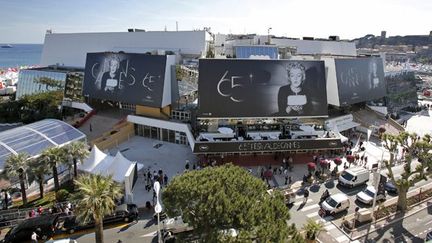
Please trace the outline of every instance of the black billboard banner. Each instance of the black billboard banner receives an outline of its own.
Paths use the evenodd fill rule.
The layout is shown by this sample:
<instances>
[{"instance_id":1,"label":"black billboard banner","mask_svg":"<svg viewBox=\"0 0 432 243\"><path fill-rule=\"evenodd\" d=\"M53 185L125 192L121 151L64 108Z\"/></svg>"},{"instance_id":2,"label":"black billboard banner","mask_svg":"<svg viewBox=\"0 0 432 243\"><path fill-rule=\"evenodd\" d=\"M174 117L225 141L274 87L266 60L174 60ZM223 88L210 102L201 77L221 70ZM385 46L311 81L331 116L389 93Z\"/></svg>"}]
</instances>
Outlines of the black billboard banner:
<instances>
[{"instance_id":1,"label":"black billboard banner","mask_svg":"<svg viewBox=\"0 0 432 243\"><path fill-rule=\"evenodd\" d=\"M199 142L195 143L194 148L194 153L213 153L236 152L261 152L284 151L308 150L329 149L342 149L342 144L340 139L336 138L331 138L327 139L314 139L302 140L296 139L284 140L262 141L229 141L207 142Z\"/></svg>"},{"instance_id":2,"label":"black billboard banner","mask_svg":"<svg viewBox=\"0 0 432 243\"><path fill-rule=\"evenodd\" d=\"M83 94L88 97L114 101L119 101L131 104L137 104L155 107L161 107L163 94L165 76L166 60L166 56L125 53L87 53L84 81L83 88Z\"/></svg>"},{"instance_id":3,"label":"black billboard banner","mask_svg":"<svg viewBox=\"0 0 432 243\"><path fill-rule=\"evenodd\" d=\"M340 105L348 105L356 103L378 99L384 97L386 94L386 86L384 78L384 68L382 59L373 57L373 58L340 59L335 59L336 73Z\"/></svg>"},{"instance_id":4,"label":"black billboard banner","mask_svg":"<svg viewBox=\"0 0 432 243\"><path fill-rule=\"evenodd\" d=\"M390 73L385 76L387 87L386 105L389 112L397 112L404 108L409 107L416 107L418 103L417 89L416 84L415 73L411 71L407 71L403 72L398 72Z\"/></svg>"},{"instance_id":5,"label":"black billboard banner","mask_svg":"<svg viewBox=\"0 0 432 243\"><path fill-rule=\"evenodd\" d=\"M198 103L199 107L198 116L203 117L221 118L250 117L327 117L327 98L324 61L261 60L243 59L200 59L199 66L199 81L198 85L199 97Z\"/></svg>"}]
</instances>

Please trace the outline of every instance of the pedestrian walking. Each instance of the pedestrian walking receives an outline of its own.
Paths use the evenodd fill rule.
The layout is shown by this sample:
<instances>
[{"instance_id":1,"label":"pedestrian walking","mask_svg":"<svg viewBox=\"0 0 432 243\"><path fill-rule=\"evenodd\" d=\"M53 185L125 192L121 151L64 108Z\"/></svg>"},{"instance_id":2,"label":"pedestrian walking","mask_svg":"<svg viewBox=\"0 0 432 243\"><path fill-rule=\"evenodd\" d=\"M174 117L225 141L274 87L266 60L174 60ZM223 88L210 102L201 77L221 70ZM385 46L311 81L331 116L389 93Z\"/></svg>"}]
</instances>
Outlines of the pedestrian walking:
<instances>
[{"instance_id":1,"label":"pedestrian walking","mask_svg":"<svg viewBox=\"0 0 432 243\"><path fill-rule=\"evenodd\" d=\"M285 185L289 184L288 183L288 177L289 176L285 175Z\"/></svg>"},{"instance_id":2,"label":"pedestrian walking","mask_svg":"<svg viewBox=\"0 0 432 243\"><path fill-rule=\"evenodd\" d=\"M164 185L167 185L168 183L168 177L165 173L163 179L164 177Z\"/></svg>"},{"instance_id":3,"label":"pedestrian walking","mask_svg":"<svg viewBox=\"0 0 432 243\"><path fill-rule=\"evenodd\" d=\"M288 184L291 185L292 183L292 177L290 175L288 178Z\"/></svg>"},{"instance_id":4,"label":"pedestrian walking","mask_svg":"<svg viewBox=\"0 0 432 243\"><path fill-rule=\"evenodd\" d=\"M89 131L92 132L92 124L90 122L89 127Z\"/></svg>"}]
</instances>

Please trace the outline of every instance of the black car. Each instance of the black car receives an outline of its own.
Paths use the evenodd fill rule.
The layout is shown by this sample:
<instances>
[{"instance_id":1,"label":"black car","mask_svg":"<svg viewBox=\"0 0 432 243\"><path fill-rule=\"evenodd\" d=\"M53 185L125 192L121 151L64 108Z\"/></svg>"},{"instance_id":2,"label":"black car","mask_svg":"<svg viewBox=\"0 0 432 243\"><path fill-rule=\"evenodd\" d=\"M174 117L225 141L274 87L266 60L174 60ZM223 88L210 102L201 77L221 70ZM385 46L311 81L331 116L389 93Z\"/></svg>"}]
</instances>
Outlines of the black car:
<instances>
[{"instance_id":1,"label":"black car","mask_svg":"<svg viewBox=\"0 0 432 243\"><path fill-rule=\"evenodd\" d=\"M390 193L397 194L397 188L391 181L387 181L389 182L386 182L384 187L387 192Z\"/></svg>"},{"instance_id":2,"label":"black car","mask_svg":"<svg viewBox=\"0 0 432 243\"><path fill-rule=\"evenodd\" d=\"M38 238L42 240L46 240L50 238L54 235L58 221L59 217L58 215L47 215L45 216L40 216L33 218L27 219L22 222L7 232L3 241L5 243L11 243L30 242L32 233L35 232L38 234Z\"/></svg>"},{"instance_id":3,"label":"black car","mask_svg":"<svg viewBox=\"0 0 432 243\"><path fill-rule=\"evenodd\" d=\"M429 231L431 232L427 232L429 233L427 234L425 239L425 243L432 243L432 231Z\"/></svg>"},{"instance_id":4,"label":"black car","mask_svg":"<svg viewBox=\"0 0 432 243\"><path fill-rule=\"evenodd\" d=\"M103 224L109 224L121 222L130 222L138 218L138 207L134 204L124 204L117 206L113 215L105 216L103 220ZM94 227L94 222L92 221L86 224L82 225L77 220L75 216L68 216L64 218L63 230L71 234L77 231Z\"/></svg>"}]
</instances>

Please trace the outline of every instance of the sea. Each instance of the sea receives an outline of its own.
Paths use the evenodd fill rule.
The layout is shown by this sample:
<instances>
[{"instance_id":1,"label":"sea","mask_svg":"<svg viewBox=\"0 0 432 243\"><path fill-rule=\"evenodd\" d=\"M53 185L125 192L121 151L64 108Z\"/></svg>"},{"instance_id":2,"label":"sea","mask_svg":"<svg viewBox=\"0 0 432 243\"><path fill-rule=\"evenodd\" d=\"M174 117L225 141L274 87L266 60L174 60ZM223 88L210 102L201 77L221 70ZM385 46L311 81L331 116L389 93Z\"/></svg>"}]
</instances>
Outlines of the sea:
<instances>
[{"instance_id":1,"label":"sea","mask_svg":"<svg viewBox=\"0 0 432 243\"><path fill-rule=\"evenodd\" d=\"M24 66L35 65L39 65L41 60L41 56L43 44L11 44L12 48L0 48L0 69L13 68ZM0 44L0 46L6 45L8 44Z\"/></svg>"}]
</instances>

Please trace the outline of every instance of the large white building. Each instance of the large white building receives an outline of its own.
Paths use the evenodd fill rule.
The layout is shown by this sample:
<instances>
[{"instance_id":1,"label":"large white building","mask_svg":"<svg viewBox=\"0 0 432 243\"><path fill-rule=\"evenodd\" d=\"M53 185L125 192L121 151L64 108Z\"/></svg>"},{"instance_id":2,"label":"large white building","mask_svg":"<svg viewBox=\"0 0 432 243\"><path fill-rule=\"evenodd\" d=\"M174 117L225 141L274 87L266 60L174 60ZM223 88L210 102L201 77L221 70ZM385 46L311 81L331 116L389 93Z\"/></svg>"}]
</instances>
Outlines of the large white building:
<instances>
[{"instance_id":1,"label":"large white building","mask_svg":"<svg viewBox=\"0 0 432 243\"><path fill-rule=\"evenodd\" d=\"M356 46L354 42L344 41L313 39L313 40L286 38L270 37L270 45L274 46L280 49L287 48L290 50L294 50L294 55L320 55L343 56L357 56ZM265 35L243 35L229 36L221 34L217 34L215 37L215 50L217 56L234 56L234 47L238 46L255 45L263 45L268 44L269 36Z\"/></svg>"},{"instance_id":2,"label":"large white building","mask_svg":"<svg viewBox=\"0 0 432 243\"><path fill-rule=\"evenodd\" d=\"M178 62L184 59L205 57L211 36L205 31L141 31L137 32L120 32L98 33L46 33L41 60L41 65L45 66L57 64L67 66L84 68L87 53L95 52L118 52L122 51L128 53L146 53L148 52L160 54L170 51L176 54Z\"/></svg>"}]
</instances>

